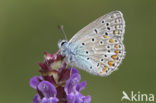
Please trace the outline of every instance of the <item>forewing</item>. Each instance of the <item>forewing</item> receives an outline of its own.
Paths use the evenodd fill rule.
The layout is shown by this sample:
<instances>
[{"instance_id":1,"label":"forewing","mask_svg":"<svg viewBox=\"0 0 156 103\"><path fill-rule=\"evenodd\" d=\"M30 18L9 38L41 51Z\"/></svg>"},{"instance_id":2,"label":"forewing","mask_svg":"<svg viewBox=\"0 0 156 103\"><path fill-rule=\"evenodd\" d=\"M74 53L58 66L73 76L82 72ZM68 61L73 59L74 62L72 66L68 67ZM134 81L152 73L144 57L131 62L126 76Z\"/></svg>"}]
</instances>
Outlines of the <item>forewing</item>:
<instances>
[{"instance_id":1,"label":"forewing","mask_svg":"<svg viewBox=\"0 0 156 103\"><path fill-rule=\"evenodd\" d=\"M112 34L114 34L119 37L123 40L123 35L125 31L125 22L123 16L123 14L119 11L114 11L112 12L111 12L98 18L94 21L89 24L76 33L70 40L69 42L73 42L77 41L76 42L87 36L88 37L90 35L99 34L103 34L107 32L105 31L108 31L112 33L108 36L115 36ZM109 30L110 29L112 30Z\"/></svg>"}]
</instances>

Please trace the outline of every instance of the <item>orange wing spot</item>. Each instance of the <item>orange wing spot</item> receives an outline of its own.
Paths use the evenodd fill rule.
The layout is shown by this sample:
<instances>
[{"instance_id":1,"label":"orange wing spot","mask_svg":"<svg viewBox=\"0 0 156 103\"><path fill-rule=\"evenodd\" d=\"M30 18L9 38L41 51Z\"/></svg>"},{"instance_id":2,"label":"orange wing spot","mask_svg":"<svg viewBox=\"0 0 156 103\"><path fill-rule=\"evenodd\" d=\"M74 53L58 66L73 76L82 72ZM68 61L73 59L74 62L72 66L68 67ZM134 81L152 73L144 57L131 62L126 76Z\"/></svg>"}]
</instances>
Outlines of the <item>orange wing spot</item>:
<instances>
[{"instance_id":1,"label":"orange wing spot","mask_svg":"<svg viewBox=\"0 0 156 103\"><path fill-rule=\"evenodd\" d=\"M109 41L110 43L114 43L114 39L110 39Z\"/></svg>"},{"instance_id":2,"label":"orange wing spot","mask_svg":"<svg viewBox=\"0 0 156 103\"><path fill-rule=\"evenodd\" d=\"M108 63L110 67L111 66L113 65L113 61L109 61Z\"/></svg>"},{"instance_id":3,"label":"orange wing spot","mask_svg":"<svg viewBox=\"0 0 156 103\"><path fill-rule=\"evenodd\" d=\"M106 72L106 71L108 68L106 65L105 68L103 68L102 72Z\"/></svg>"},{"instance_id":4,"label":"orange wing spot","mask_svg":"<svg viewBox=\"0 0 156 103\"><path fill-rule=\"evenodd\" d=\"M105 35L102 37L107 38L109 37Z\"/></svg>"},{"instance_id":5,"label":"orange wing spot","mask_svg":"<svg viewBox=\"0 0 156 103\"><path fill-rule=\"evenodd\" d=\"M113 32L114 35L117 35L118 33L117 29L116 31L115 29Z\"/></svg>"},{"instance_id":6,"label":"orange wing spot","mask_svg":"<svg viewBox=\"0 0 156 103\"><path fill-rule=\"evenodd\" d=\"M118 43L117 45L116 43L115 48L118 49L119 47Z\"/></svg>"},{"instance_id":7,"label":"orange wing spot","mask_svg":"<svg viewBox=\"0 0 156 103\"><path fill-rule=\"evenodd\" d=\"M117 60L117 55L112 55L114 56L110 56L115 60Z\"/></svg>"},{"instance_id":8,"label":"orange wing spot","mask_svg":"<svg viewBox=\"0 0 156 103\"><path fill-rule=\"evenodd\" d=\"M114 52L117 54L119 54L119 51L117 50Z\"/></svg>"}]
</instances>

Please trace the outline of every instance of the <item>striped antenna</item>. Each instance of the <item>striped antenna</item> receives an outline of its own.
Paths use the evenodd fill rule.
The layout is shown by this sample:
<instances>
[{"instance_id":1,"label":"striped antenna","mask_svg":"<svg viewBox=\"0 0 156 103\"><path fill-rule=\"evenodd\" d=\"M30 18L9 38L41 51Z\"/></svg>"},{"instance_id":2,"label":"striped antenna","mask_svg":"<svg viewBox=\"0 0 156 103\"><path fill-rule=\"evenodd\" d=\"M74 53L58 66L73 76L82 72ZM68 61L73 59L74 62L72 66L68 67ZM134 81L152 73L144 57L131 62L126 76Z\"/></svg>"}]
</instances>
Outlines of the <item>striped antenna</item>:
<instances>
[{"instance_id":1,"label":"striped antenna","mask_svg":"<svg viewBox=\"0 0 156 103\"><path fill-rule=\"evenodd\" d=\"M58 27L60 31L61 31L64 36L65 40L67 40L67 38L66 34L64 30L64 26L63 25L59 25Z\"/></svg>"}]
</instances>

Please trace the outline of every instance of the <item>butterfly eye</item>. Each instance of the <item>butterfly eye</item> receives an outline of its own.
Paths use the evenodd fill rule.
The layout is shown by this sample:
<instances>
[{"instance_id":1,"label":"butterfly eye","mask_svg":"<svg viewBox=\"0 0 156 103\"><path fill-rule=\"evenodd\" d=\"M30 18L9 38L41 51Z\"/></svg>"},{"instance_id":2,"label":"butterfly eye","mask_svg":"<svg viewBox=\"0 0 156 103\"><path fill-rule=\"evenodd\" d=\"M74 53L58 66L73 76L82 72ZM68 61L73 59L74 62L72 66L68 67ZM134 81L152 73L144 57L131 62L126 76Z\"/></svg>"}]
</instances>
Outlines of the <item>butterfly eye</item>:
<instances>
[{"instance_id":1,"label":"butterfly eye","mask_svg":"<svg viewBox=\"0 0 156 103\"><path fill-rule=\"evenodd\" d=\"M67 42L62 42L61 45L62 46Z\"/></svg>"}]
</instances>

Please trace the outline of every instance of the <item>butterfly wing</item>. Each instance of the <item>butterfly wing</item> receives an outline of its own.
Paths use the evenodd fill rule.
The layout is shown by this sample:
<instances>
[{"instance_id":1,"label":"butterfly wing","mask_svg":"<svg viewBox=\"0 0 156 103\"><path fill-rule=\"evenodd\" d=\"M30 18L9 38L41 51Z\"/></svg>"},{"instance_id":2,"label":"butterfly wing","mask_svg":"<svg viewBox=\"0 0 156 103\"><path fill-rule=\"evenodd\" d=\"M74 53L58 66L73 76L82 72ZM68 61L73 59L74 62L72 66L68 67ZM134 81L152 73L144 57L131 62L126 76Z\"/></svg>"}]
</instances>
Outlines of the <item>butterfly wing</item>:
<instances>
[{"instance_id":1,"label":"butterfly wing","mask_svg":"<svg viewBox=\"0 0 156 103\"><path fill-rule=\"evenodd\" d=\"M71 45L75 54L75 60L76 58L74 65L91 73L92 74L103 76L109 75L110 74L114 71L117 70L118 67L122 61L125 55L125 48L123 44L123 37L125 30L125 22L122 13L119 11L114 11L100 17L82 29L77 33L73 36L73 37L69 42Z\"/></svg>"},{"instance_id":2,"label":"butterfly wing","mask_svg":"<svg viewBox=\"0 0 156 103\"><path fill-rule=\"evenodd\" d=\"M103 30L104 33L106 29L109 29L109 26L117 28L116 29L116 31L113 31L115 34L121 37L123 37L123 35L125 31L125 22L123 16L123 14L119 11L115 11L111 12L98 18L94 21L89 24L79 31L71 38L69 42L74 42L81 39L82 38L86 37L84 36L92 35L98 32L98 28L104 29ZM122 34L120 35L117 34Z\"/></svg>"}]
</instances>

